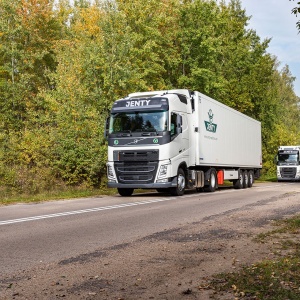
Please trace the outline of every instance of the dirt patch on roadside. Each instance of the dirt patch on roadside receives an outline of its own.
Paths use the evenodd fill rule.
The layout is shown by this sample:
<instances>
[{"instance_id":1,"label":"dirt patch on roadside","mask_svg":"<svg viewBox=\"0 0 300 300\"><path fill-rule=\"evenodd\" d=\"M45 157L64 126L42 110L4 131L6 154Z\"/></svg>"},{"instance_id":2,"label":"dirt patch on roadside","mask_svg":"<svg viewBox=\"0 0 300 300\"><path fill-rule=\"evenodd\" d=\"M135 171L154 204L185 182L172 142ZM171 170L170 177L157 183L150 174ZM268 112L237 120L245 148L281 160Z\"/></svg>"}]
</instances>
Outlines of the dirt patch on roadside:
<instances>
[{"instance_id":1,"label":"dirt patch on roadside","mask_svg":"<svg viewBox=\"0 0 300 300\"><path fill-rule=\"evenodd\" d=\"M188 224L182 227L160 232L128 244L124 244L67 259L57 263L21 272L10 278L0 279L0 299L57 299L61 298L72 299L122 299L126 300L141 299L234 299L234 295L224 294L218 294L214 291L209 289L207 282L212 275L221 272L234 272L244 265L248 265L264 259L271 259L275 256L272 250L272 241L265 243L254 242L253 238L258 234L272 229L272 221L296 214L300 211L299 194L287 194L279 199L272 198L256 205L247 206L242 210L230 211L224 214L210 217L196 223Z\"/></svg>"}]
</instances>

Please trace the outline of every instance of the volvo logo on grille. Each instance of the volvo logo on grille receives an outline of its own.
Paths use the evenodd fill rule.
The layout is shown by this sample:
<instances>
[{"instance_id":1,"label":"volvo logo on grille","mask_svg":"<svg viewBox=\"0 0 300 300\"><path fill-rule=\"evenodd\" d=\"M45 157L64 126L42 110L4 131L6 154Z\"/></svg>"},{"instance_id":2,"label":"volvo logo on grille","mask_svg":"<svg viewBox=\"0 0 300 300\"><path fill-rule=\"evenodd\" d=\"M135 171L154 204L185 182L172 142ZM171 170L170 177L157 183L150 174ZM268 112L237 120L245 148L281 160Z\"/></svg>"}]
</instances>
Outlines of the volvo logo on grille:
<instances>
[{"instance_id":1,"label":"volvo logo on grille","mask_svg":"<svg viewBox=\"0 0 300 300\"><path fill-rule=\"evenodd\" d=\"M145 139L143 138L139 138L141 139L134 139L132 142L128 143L128 145L132 144L136 144Z\"/></svg>"}]
</instances>

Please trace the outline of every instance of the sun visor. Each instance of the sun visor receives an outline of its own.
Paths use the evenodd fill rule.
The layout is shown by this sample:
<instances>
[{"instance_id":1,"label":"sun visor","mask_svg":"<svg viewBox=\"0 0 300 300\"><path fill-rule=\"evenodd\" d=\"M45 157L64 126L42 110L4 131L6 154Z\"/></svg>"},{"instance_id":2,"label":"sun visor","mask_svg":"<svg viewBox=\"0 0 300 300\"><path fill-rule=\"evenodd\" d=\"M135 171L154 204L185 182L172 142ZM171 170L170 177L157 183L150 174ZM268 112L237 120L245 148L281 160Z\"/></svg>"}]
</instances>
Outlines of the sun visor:
<instances>
[{"instance_id":1,"label":"sun visor","mask_svg":"<svg viewBox=\"0 0 300 300\"><path fill-rule=\"evenodd\" d=\"M122 99L115 102L111 110L111 113L125 112L132 111L145 111L150 110L161 111L159 110L165 111L169 109L168 100L167 98L161 97L154 97L152 98L134 98Z\"/></svg>"}]
</instances>

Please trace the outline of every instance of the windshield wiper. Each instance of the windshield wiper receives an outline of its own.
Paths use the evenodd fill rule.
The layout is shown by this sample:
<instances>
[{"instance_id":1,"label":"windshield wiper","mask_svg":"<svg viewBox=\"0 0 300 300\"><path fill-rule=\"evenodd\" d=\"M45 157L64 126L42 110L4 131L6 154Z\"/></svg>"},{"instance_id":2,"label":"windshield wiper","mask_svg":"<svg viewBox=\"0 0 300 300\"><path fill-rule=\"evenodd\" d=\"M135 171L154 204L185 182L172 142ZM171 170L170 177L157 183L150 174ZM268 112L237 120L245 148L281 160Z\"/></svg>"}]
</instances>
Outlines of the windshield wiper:
<instances>
[{"instance_id":1,"label":"windshield wiper","mask_svg":"<svg viewBox=\"0 0 300 300\"><path fill-rule=\"evenodd\" d=\"M125 137L132 136L131 131L129 130L123 130L125 131L121 131L117 132L117 136L121 136Z\"/></svg>"},{"instance_id":2,"label":"windshield wiper","mask_svg":"<svg viewBox=\"0 0 300 300\"><path fill-rule=\"evenodd\" d=\"M152 128L147 130L149 132L143 132L142 135L143 136L158 135L159 135L157 130L155 128Z\"/></svg>"}]
</instances>

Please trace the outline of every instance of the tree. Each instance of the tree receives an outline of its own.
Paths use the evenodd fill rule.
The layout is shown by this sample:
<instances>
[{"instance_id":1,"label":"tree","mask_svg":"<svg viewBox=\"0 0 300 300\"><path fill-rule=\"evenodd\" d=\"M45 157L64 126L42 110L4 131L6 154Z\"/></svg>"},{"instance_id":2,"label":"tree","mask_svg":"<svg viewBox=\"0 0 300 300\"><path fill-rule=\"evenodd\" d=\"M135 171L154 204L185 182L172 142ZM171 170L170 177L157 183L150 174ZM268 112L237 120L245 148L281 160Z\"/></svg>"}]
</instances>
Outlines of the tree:
<instances>
[{"instance_id":1,"label":"tree","mask_svg":"<svg viewBox=\"0 0 300 300\"><path fill-rule=\"evenodd\" d=\"M264 170L274 170L272 163L278 142L299 142L299 98L294 94L293 85L294 79L287 66L279 72L277 58L268 53L269 40L261 40L254 30L247 29L248 17L239 0L224 1L206 0L115 0L97 1L81 0L76 1L62 0L0 0L0 183L12 191L35 193L57 186L62 187L69 186L98 187L105 183L107 146L103 134L105 121L113 101L134 91L182 88L198 90L262 122L263 154Z\"/></svg>"},{"instance_id":2,"label":"tree","mask_svg":"<svg viewBox=\"0 0 300 300\"><path fill-rule=\"evenodd\" d=\"M231 107L260 121L262 125L263 159L266 163L265 172L272 167L272 159L274 148L270 147L269 139L282 133L282 121L285 117L296 121L299 112L296 98L291 89L293 80L289 72L278 73L277 68L277 60L267 52L270 40L261 41L255 31L247 29L249 18L241 7L240 1L232 0L228 4L224 1L218 5L215 1L195 0L197 1L186 1L182 11L181 27L182 73L179 77L178 81L180 85L203 92ZM296 127L292 127L290 135L297 139ZM290 104L286 104L282 99L286 95ZM292 104L295 109L291 110L286 109ZM285 93L281 92L284 86L286 88Z\"/></svg>"},{"instance_id":3,"label":"tree","mask_svg":"<svg viewBox=\"0 0 300 300\"><path fill-rule=\"evenodd\" d=\"M136 90L150 90L165 89L175 84L177 80L178 72L177 72L180 59L180 51L178 41L178 35L180 30L179 17L179 13L181 6L179 0L155 0L145 1L135 0L131 1L121 0L117 1L117 8L120 13L120 16L124 18L126 28L129 32L131 36L131 43L132 47L129 49L128 58L137 75L135 84Z\"/></svg>"},{"instance_id":4,"label":"tree","mask_svg":"<svg viewBox=\"0 0 300 300\"><path fill-rule=\"evenodd\" d=\"M53 45L60 35L60 25L57 21L53 8L53 0L18 0L14 1L0 0L0 7L0 39L1 43L0 54L1 67L3 71L1 75L2 81L0 87L0 124L2 135L2 142L0 148L2 156L2 166L0 174L9 185L22 187L35 176L35 172L41 170L40 166L46 162L44 144L40 142L47 139L47 130L44 125L44 117L46 109L43 99L38 96L40 89L52 89L49 73L55 70L56 64L53 49Z\"/></svg>"},{"instance_id":5,"label":"tree","mask_svg":"<svg viewBox=\"0 0 300 300\"><path fill-rule=\"evenodd\" d=\"M297 5L299 6L297 6L292 9L292 13L296 15L296 18L300 12L300 2L297 2ZM297 21L296 25L298 29L298 30L300 34L300 21ZM292 0L288 0L290 1Z\"/></svg>"}]
</instances>

